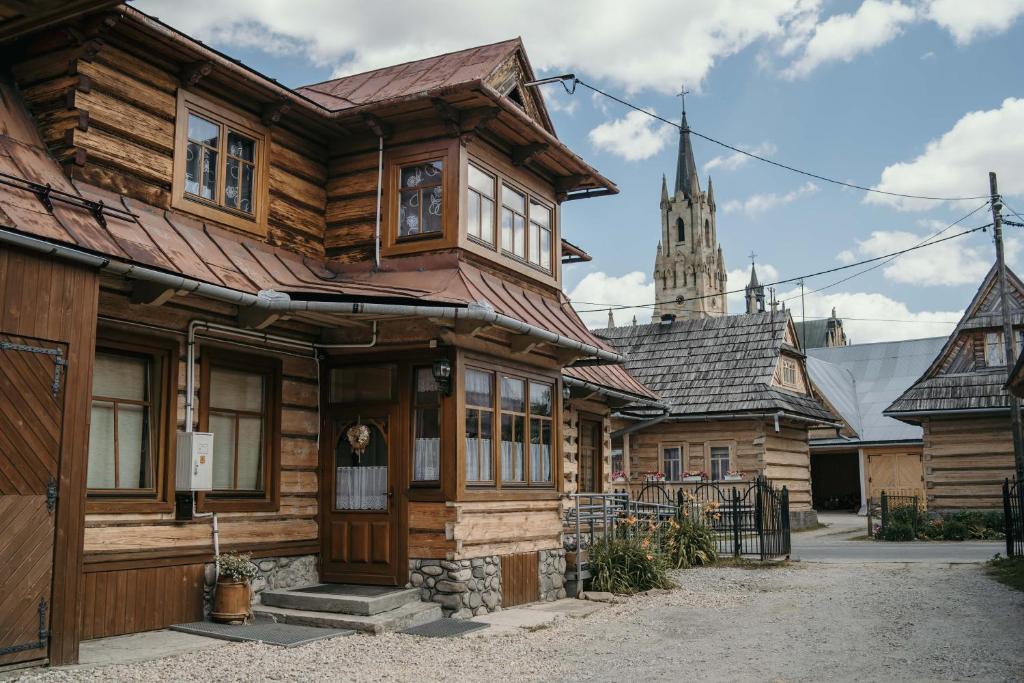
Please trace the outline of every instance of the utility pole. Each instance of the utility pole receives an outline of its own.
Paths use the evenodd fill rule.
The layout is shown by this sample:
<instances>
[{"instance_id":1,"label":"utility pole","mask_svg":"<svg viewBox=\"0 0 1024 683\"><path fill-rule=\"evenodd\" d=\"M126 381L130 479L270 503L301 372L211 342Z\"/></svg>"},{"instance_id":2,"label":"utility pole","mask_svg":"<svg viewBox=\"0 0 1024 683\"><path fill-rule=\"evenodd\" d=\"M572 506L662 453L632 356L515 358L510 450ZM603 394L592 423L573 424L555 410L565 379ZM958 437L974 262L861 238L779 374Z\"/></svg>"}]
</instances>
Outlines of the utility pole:
<instances>
[{"instance_id":1,"label":"utility pole","mask_svg":"<svg viewBox=\"0 0 1024 683\"><path fill-rule=\"evenodd\" d=\"M1001 200L998 193L996 172L990 172L989 175L994 236L996 251L1001 312L1003 323L1003 342L1008 376L1016 360L1013 350L1014 339L1004 256L1001 210ZM1020 405L1020 401L1012 392L1008 392L1010 405L1011 425L1013 439L1015 468L1018 481L1024 481L1024 440L1022 440Z\"/></svg>"},{"instance_id":2,"label":"utility pole","mask_svg":"<svg viewBox=\"0 0 1024 683\"><path fill-rule=\"evenodd\" d=\"M805 337L806 335L806 318L805 295L805 283L803 279L800 280L801 294L801 328L799 338L799 340L801 351L806 351Z\"/></svg>"}]
</instances>

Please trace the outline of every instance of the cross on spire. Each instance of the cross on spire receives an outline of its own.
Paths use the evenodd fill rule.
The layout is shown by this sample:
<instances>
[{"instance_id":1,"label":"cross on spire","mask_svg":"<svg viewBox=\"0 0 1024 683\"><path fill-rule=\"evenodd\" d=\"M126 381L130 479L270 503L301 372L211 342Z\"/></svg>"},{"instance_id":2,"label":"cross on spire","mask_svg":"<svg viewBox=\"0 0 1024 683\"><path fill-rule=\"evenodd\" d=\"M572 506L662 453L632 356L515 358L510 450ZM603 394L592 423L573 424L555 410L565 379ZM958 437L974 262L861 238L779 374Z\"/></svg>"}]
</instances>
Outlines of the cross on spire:
<instances>
[{"instance_id":1,"label":"cross on spire","mask_svg":"<svg viewBox=\"0 0 1024 683\"><path fill-rule=\"evenodd\" d=\"M690 91L685 90L685 86L686 85L682 84L680 92L676 94L681 98L682 113L685 114L685 95L690 93Z\"/></svg>"},{"instance_id":2,"label":"cross on spire","mask_svg":"<svg viewBox=\"0 0 1024 683\"><path fill-rule=\"evenodd\" d=\"M751 252L747 257L751 259L752 265L754 264L756 260L757 254L752 251Z\"/></svg>"}]
</instances>

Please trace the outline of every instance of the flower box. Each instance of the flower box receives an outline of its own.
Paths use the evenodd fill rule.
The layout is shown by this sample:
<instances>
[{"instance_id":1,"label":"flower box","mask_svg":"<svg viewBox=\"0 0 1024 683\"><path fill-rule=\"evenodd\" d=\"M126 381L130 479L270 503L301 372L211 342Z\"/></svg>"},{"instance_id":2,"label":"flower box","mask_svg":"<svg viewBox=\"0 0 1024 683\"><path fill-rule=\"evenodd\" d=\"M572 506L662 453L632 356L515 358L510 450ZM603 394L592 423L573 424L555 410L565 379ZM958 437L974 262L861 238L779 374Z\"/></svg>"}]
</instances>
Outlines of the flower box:
<instances>
[{"instance_id":1,"label":"flower box","mask_svg":"<svg viewBox=\"0 0 1024 683\"><path fill-rule=\"evenodd\" d=\"M741 474L726 474L723 479L725 481L741 481L743 478Z\"/></svg>"},{"instance_id":2,"label":"flower box","mask_svg":"<svg viewBox=\"0 0 1024 683\"><path fill-rule=\"evenodd\" d=\"M685 476L682 478L682 482L687 483L693 483L702 481L702 477L699 475L691 475L689 476Z\"/></svg>"}]
</instances>

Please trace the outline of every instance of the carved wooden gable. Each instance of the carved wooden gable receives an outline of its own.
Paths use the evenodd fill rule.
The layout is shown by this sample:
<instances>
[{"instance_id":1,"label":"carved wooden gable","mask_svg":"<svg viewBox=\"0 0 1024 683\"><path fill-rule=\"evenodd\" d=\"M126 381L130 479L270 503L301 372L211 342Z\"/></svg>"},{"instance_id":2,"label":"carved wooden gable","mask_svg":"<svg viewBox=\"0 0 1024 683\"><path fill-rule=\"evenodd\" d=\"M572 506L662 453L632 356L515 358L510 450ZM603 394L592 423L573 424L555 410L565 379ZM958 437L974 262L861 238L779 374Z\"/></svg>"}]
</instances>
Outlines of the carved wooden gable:
<instances>
[{"instance_id":1,"label":"carved wooden gable","mask_svg":"<svg viewBox=\"0 0 1024 683\"><path fill-rule=\"evenodd\" d=\"M504 94L513 102L520 107L532 118L554 135L554 130L542 97L537 88L523 86L534 78L532 70L526 60L522 50L516 50L505 59L491 74L487 80L488 84L500 93Z\"/></svg>"}]
</instances>

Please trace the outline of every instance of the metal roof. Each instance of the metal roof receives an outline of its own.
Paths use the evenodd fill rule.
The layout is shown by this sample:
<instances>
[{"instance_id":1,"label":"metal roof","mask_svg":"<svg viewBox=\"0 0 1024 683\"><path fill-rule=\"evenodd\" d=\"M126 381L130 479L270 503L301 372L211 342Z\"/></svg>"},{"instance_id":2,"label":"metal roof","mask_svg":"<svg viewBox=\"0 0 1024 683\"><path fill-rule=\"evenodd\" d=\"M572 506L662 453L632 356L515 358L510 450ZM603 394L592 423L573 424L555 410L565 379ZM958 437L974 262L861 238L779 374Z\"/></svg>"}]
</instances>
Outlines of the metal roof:
<instances>
[{"instance_id":1,"label":"metal roof","mask_svg":"<svg viewBox=\"0 0 1024 683\"><path fill-rule=\"evenodd\" d=\"M883 411L924 373L947 341L944 337L853 345L840 347L807 349L809 374L816 387L857 433L861 441L875 442L920 439L923 433L919 426L907 424L884 415Z\"/></svg>"}]
</instances>

